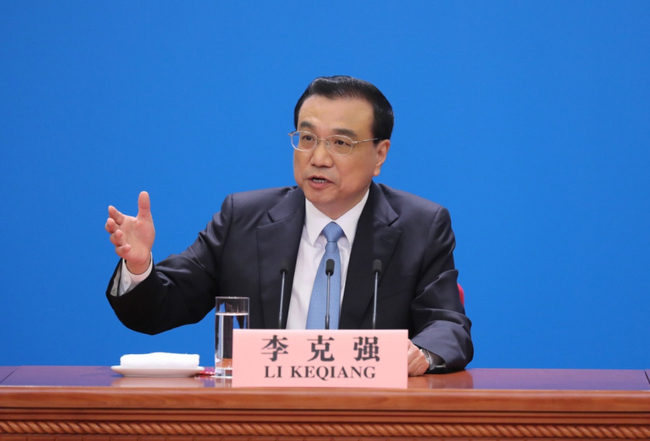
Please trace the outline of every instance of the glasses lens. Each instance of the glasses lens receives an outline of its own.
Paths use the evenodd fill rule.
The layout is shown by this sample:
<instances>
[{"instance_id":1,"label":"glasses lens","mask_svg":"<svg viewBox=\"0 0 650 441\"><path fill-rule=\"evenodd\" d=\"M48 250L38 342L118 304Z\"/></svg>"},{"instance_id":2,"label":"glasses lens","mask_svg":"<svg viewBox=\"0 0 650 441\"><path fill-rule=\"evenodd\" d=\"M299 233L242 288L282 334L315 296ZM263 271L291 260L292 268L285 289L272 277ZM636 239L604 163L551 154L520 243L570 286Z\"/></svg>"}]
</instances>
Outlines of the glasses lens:
<instances>
[{"instance_id":1,"label":"glasses lens","mask_svg":"<svg viewBox=\"0 0 650 441\"><path fill-rule=\"evenodd\" d=\"M326 138L329 143L330 149L334 152L338 154L349 154L351 150L353 145L353 141L349 137L337 135L333 135Z\"/></svg>"},{"instance_id":2,"label":"glasses lens","mask_svg":"<svg viewBox=\"0 0 650 441\"><path fill-rule=\"evenodd\" d=\"M291 134L291 138L292 144L294 148L299 150L308 151L314 149L316 142L316 137L312 133L298 131Z\"/></svg>"}]
</instances>

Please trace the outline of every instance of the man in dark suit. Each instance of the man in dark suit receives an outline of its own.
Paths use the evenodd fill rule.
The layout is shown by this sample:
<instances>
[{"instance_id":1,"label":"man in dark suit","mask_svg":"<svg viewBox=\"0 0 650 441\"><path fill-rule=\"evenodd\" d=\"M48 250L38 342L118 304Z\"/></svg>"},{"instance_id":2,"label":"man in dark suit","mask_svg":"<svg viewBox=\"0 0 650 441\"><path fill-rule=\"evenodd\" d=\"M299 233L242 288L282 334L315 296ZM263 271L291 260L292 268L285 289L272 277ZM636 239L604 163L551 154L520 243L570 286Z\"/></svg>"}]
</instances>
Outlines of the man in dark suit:
<instances>
[{"instance_id":1,"label":"man in dark suit","mask_svg":"<svg viewBox=\"0 0 650 441\"><path fill-rule=\"evenodd\" d=\"M131 329L152 334L201 320L214 306L214 296L249 296L251 328L277 328L280 305L281 267L285 267L291 294L281 313L287 328L306 328L313 282L327 242L321 231L325 225L334 222L342 228L342 237L337 239L341 258L341 297L335 326L342 329L371 328L374 285L373 261L380 260L383 268L378 288L377 329L409 329L409 375L465 368L473 356L469 321L460 302L453 259L455 240L447 210L432 202L373 182L387 157L393 124L392 107L380 91L368 82L347 77L316 78L297 103L294 116L296 131L290 134L294 148L294 176L298 187L269 189L230 195L194 244L179 255L172 256L154 265L151 252L155 234L148 193L140 193L138 217L127 216L110 206L106 228L120 260L106 295L120 320Z\"/></svg>"}]
</instances>

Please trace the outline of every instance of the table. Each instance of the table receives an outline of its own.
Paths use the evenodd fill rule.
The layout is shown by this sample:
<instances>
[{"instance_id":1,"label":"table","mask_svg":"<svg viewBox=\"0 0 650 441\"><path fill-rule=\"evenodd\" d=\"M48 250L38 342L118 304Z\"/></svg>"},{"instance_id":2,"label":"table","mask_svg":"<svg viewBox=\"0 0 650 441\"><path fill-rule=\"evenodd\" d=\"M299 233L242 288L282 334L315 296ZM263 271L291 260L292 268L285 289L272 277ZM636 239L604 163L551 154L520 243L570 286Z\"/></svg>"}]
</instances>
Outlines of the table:
<instances>
[{"instance_id":1,"label":"table","mask_svg":"<svg viewBox=\"0 0 650 441\"><path fill-rule=\"evenodd\" d=\"M650 439L650 372L641 370L549 370L527 369L471 369L456 373L409 378L408 389L397 390L314 388L236 389L228 381L206 377L182 378L127 378L113 372L109 367L69 366L0 367L0 440L5 441L66 440L82 439L99 441L172 440L317 440L382 439L396 441L406 439L488 440L501 439Z\"/></svg>"}]
</instances>

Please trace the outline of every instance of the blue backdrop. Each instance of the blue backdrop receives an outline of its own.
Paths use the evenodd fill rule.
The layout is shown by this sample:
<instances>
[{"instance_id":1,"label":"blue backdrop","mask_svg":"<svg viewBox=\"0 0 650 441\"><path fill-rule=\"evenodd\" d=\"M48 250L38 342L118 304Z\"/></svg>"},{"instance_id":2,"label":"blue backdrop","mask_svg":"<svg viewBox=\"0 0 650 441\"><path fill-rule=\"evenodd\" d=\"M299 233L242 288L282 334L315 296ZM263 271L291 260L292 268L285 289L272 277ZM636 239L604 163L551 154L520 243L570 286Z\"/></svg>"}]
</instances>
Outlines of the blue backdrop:
<instances>
[{"instance_id":1,"label":"blue backdrop","mask_svg":"<svg viewBox=\"0 0 650 441\"><path fill-rule=\"evenodd\" d=\"M135 215L139 190L150 191L157 234L153 257L158 260L187 248L230 192L293 184L292 151L286 134L293 129L292 106L315 76L346 74L372 81L394 105L397 120L389 158L378 181L435 200L450 209L457 238L456 261L467 296L466 309L474 324L475 360L469 367L588 368L642 369L650 367L648 312L650 125L650 3L646 1L327 1L308 2L0 1L0 172L1 192L0 239L3 255L0 271L0 365L114 365L124 353L162 351L199 353L204 365L213 364L213 318L154 337L134 333L118 323L103 294L117 260L104 229L108 204Z\"/></svg>"}]
</instances>

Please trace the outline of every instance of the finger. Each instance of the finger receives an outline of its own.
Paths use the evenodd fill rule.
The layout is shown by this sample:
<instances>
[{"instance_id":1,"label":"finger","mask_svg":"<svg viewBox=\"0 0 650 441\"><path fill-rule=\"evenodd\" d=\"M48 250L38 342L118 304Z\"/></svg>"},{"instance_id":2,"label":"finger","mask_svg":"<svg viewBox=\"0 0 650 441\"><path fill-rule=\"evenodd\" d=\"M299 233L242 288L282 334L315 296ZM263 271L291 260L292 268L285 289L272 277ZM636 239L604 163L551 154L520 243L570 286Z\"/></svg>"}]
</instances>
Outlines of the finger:
<instances>
[{"instance_id":1,"label":"finger","mask_svg":"<svg viewBox=\"0 0 650 441\"><path fill-rule=\"evenodd\" d=\"M428 363L424 355L416 345L414 345L409 339L408 354L408 372L409 376L418 376L424 374L428 368Z\"/></svg>"},{"instance_id":2,"label":"finger","mask_svg":"<svg viewBox=\"0 0 650 441\"><path fill-rule=\"evenodd\" d=\"M411 376L419 376L423 375L426 371L427 370L426 366L422 366L422 365L417 364L411 367L410 365L408 375Z\"/></svg>"},{"instance_id":3,"label":"finger","mask_svg":"<svg viewBox=\"0 0 650 441\"><path fill-rule=\"evenodd\" d=\"M408 361L409 365L416 365L421 364L422 361L426 359L422 353L417 349L416 350L416 351L411 352L410 350L408 356Z\"/></svg>"},{"instance_id":4,"label":"finger","mask_svg":"<svg viewBox=\"0 0 650 441\"><path fill-rule=\"evenodd\" d=\"M409 363L408 368L408 372L409 376L415 376L419 375L419 364L417 360L413 360Z\"/></svg>"},{"instance_id":5,"label":"finger","mask_svg":"<svg viewBox=\"0 0 650 441\"><path fill-rule=\"evenodd\" d=\"M410 363L417 359L418 355L421 355L421 353L417 347L409 340L408 341L408 350L407 354L408 362Z\"/></svg>"},{"instance_id":6,"label":"finger","mask_svg":"<svg viewBox=\"0 0 650 441\"><path fill-rule=\"evenodd\" d=\"M111 234L115 233L119 228L114 219L110 218L108 218L106 223L105 226L106 231Z\"/></svg>"},{"instance_id":7,"label":"finger","mask_svg":"<svg viewBox=\"0 0 650 441\"><path fill-rule=\"evenodd\" d=\"M415 366L412 361L411 363L409 363L408 369L409 373L409 377L411 377L415 375Z\"/></svg>"},{"instance_id":8,"label":"finger","mask_svg":"<svg viewBox=\"0 0 650 441\"><path fill-rule=\"evenodd\" d=\"M111 243L117 247L119 246L120 247L124 245L124 236L122 231L121 230L117 230L116 232L109 237Z\"/></svg>"},{"instance_id":9,"label":"finger","mask_svg":"<svg viewBox=\"0 0 650 441\"><path fill-rule=\"evenodd\" d=\"M113 206L109 206L108 209L109 214L109 218L110 218L114 219L117 224L120 225L122 224L124 219L124 215Z\"/></svg>"},{"instance_id":10,"label":"finger","mask_svg":"<svg viewBox=\"0 0 650 441\"><path fill-rule=\"evenodd\" d=\"M149 195L146 191L142 191L139 195L138 200L138 213L137 218L143 220L151 220L151 210L150 199Z\"/></svg>"},{"instance_id":11,"label":"finger","mask_svg":"<svg viewBox=\"0 0 650 441\"><path fill-rule=\"evenodd\" d=\"M118 256L119 257L128 260L128 255L131 249L131 247L128 243L123 246L117 246L115 247L115 251Z\"/></svg>"},{"instance_id":12,"label":"finger","mask_svg":"<svg viewBox=\"0 0 650 441\"><path fill-rule=\"evenodd\" d=\"M417 376L421 375L425 373L428 367L428 363L426 361L423 356L423 360L418 359L414 359L408 366L408 370L409 376Z\"/></svg>"}]
</instances>

